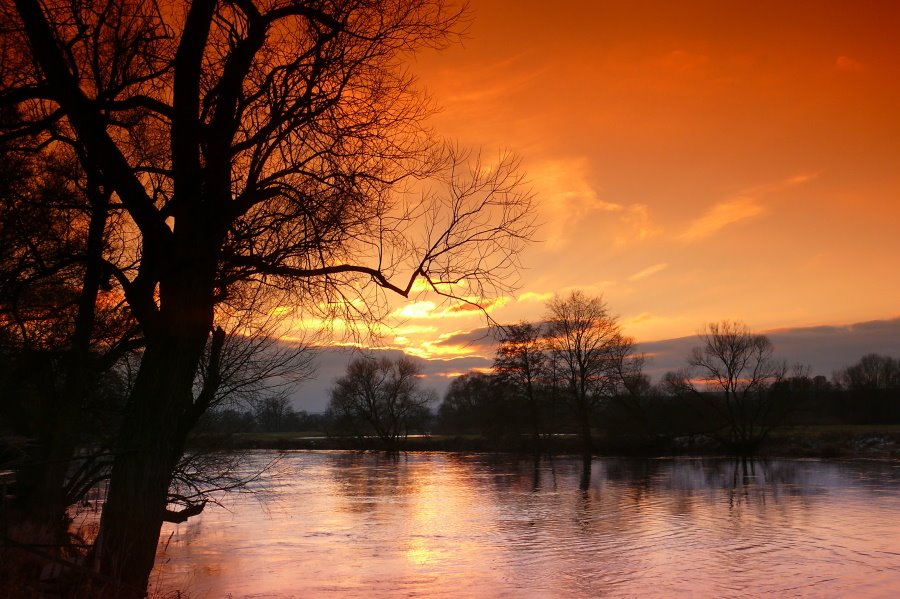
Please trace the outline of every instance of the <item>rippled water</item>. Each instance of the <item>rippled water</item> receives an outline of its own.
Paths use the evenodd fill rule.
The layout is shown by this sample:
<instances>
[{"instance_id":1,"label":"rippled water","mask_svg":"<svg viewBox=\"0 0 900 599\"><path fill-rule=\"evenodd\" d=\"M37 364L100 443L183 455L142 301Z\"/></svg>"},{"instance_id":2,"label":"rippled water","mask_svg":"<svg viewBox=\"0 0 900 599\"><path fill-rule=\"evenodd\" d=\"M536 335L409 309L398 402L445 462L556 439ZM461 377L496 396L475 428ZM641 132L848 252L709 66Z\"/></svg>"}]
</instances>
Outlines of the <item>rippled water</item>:
<instances>
[{"instance_id":1,"label":"rippled water","mask_svg":"<svg viewBox=\"0 0 900 599\"><path fill-rule=\"evenodd\" d=\"M258 483L256 495L238 495L182 525L164 527L153 584L155 591L186 590L191 598L220 597L288 598L293 597L674 597L900 597L900 461L844 462L785 460L745 463L719 459L593 460L587 474L580 459L560 458L540 461L487 455L411 454L394 459L379 455L338 452L258 452L250 458L258 467L280 455L278 466Z\"/></svg>"}]
</instances>

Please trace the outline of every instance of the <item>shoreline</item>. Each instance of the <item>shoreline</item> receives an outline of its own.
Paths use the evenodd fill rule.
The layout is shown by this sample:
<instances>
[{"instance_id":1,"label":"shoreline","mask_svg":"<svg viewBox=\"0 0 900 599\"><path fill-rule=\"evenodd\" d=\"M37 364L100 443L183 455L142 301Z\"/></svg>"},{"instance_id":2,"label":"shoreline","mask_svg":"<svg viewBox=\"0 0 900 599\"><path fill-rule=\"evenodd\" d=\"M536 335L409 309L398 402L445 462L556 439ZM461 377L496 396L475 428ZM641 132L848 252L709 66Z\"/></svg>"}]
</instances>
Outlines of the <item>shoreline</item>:
<instances>
[{"instance_id":1,"label":"shoreline","mask_svg":"<svg viewBox=\"0 0 900 599\"><path fill-rule=\"evenodd\" d=\"M777 430L761 444L757 451L742 455L765 458L835 458L900 459L900 425L824 425L788 427ZM194 449L233 451L264 449L275 450L319 450L382 451L377 440L351 437L333 437L306 433L236 433L228 435L199 434L190 445ZM740 455L708 436L694 435L677 437L599 436L595 439L593 455L599 457L628 457L643 458L689 456L725 457ZM493 439L478 435L423 435L407 438L397 450L401 452L458 452L535 454L530 437ZM573 435L555 435L541 439L540 455L581 455L578 439Z\"/></svg>"}]
</instances>

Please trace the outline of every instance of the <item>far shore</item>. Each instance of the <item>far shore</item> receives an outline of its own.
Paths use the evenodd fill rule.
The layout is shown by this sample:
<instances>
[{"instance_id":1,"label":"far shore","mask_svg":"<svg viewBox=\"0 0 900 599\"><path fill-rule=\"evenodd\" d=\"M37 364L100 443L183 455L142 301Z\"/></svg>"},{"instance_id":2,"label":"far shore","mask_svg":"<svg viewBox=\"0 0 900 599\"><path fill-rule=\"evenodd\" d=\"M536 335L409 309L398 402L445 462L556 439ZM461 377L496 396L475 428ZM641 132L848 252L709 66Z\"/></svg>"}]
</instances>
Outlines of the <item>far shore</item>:
<instances>
[{"instance_id":1,"label":"far shore","mask_svg":"<svg viewBox=\"0 0 900 599\"><path fill-rule=\"evenodd\" d=\"M760 457L900 459L900 425L805 425L777 429L751 454ZM193 446L236 451L254 449L290 450L340 450L377 451L381 449L376 439L349 437L331 437L316 431L304 432L211 434L201 435L194 439ZM676 437L624 435L620 436L598 435L595 440L594 454L600 456L655 457L688 456L724 456L735 455L726 446L706 435L693 435ZM401 443L399 451L496 452L534 454L534 445L530 437L492 439L481 435L461 435L434 434L410 436ZM576 435L561 434L542 437L540 454L581 454Z\"/></svg>"}]
</instances>

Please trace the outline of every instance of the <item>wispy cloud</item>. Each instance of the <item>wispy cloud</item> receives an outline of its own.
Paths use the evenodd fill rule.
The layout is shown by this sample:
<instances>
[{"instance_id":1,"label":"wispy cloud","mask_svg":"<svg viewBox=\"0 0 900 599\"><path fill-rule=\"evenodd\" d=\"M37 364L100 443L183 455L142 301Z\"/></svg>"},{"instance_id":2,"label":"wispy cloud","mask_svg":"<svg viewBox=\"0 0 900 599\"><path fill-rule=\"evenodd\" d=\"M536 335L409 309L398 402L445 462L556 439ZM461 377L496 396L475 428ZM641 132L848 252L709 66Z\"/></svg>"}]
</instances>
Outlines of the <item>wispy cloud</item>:
<instances>
[{"instance_id":1,"label":"wispy cloud","mask_svg":"<svg viewBox=\"0 0 900 599\"><path fill-rule=\"evenodd\" d=\"M678 237L682 242L694 242L711 236L729 225L750 219L764 212L765 208L753 198L747 197L740 197L719 203L713 206L704 214L689 225Z\"/></svg>"},{"instance_id":2,"label":"wispy cloud","mask_svg":"<svg viewBox=\"0 0 900 599\"><path fill-rule=\"evenodd\" d=\"M546 292L544 293L528 291L529 292L524 292L517 297L517 302L530 302L543 303L553 298L554 294L553 292Z\"/></svg>"},{"instance_id":3,"label":"wispy cloud","mask_svg":"<svg viewBox=\"0 0 900 599\"><path fill-rule=\"evenodd\" d=\"M807 183L817 178L820 173L815 172L797 174L786 178L743 189L732 197L728 199L715 204L702 215L689 224L677 237L682 242L692 242L704 239L713 235L728 226L757 217L767 210L760 199L765 195Z\"/></svg>"},{"instance_id":4,"label":"wispy cloud","mask_svg":"<svg viewBox=\"0 0 900 599\"><path fill-rule=\"evenodd\" d=\"M625 204L611 201L603 197L602 192L591 180L591 165L586 157L547 161L529 167L529 177L539 198L544 222L543 232L548 249L561 250L579 237L575 231L587 223L606 222L614 226L615 233L609 232L609 239L620 246L636 240L644 240L660 230L652 224L647 205L637 203ZM600 233L595 227L594 234Z\"/></svg>"},{"instance_id":5,"label":"wispy cloud","mask_svg":"<svg viewBox=\"0 0 900 599\"><path fill-rule=\"evenodd\" d=\"M488 299L466 298L470 301L457 300L452 302L448 301L440 303L429 301L418 301L405 304L392 311L389 316L400 320L413 319L436 319L469 316L481 314L483 312L490 312L507 304L512 298L502 296Z\"/></svg>"},{"instance_id":6,"label":"wispy cloud","mask_svg":"<svg viewBox=\"0 0 900 599\"><path fill-rule=\"evenodd\" d=\"M844 56L838 56L835 61L835 68L840 71L849 72L863 72L868 69L868 65L850 57Z\"/></svg>"},{"instance_id":7,"label":"wispy cloud","mask_svg":"<svg viewBox=\"0 0 900 599\"><path fill-rule=\"evenodd\" d=\"M660 272L669 267L668 263L659 263L643 269L629 276L627 281L634 282L644 279Z\"/></svg>"}]
</instances>

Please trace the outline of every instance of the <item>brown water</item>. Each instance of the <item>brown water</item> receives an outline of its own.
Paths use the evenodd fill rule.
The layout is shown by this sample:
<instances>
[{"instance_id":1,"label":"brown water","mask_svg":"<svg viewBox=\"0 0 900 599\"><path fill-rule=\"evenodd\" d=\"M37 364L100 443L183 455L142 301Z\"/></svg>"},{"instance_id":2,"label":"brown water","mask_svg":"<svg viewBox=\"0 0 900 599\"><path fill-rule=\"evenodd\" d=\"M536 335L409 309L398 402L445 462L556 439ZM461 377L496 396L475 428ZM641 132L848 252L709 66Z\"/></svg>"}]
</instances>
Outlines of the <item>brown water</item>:
<instances>
[{"instance_id":1,"label":"brown water","mask_svg":"<svg viewBox=\"0 0 900 599\"><path fill-rule=\"evenodd\" d=\"M164 527L153 584L155 591L186 590L192 599L227 597L279 598L334 597L900 597L900 461L836 462L794 459L744 463L721 459L593 460L587 481L580 459L560 458L541 461L486 455L412 454L393 459L378 455L341 452L258 452L251 457L258 466L281 454L279 467L258 482L256 495L237 495L184 524Z\"/></svg>"}]
</instances>

